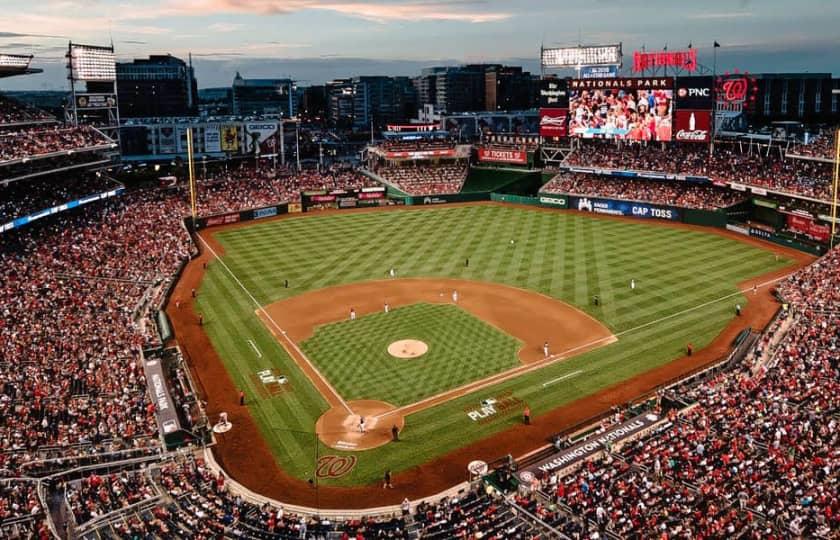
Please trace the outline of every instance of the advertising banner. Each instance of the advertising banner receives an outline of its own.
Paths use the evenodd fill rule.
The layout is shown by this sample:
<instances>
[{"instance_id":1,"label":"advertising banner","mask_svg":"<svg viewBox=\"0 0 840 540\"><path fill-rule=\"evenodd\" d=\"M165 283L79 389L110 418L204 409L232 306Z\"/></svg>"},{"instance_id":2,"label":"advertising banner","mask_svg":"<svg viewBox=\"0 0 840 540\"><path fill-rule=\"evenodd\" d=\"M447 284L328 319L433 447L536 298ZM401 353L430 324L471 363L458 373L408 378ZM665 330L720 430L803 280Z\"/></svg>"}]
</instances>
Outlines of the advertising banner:
<instances>
[{"instance_id":1,"label":"advertising banner","mask_svg":"<svg viewBox=\"0 0 840 540\"><path fill-rule=\"evenodd\" d=\"M680 220L680 212L675 208L628 201L583 197L569 197L569 208L577 210L602 214L621 216L627 216L641 218L651 218L671 220Z\"/></svg>"},{"instance_id":2,"label":"advertising banner","mask_svg":"<svg viewBox=\"0 0 840 540\"><path fill-rule=\"evenodd\" d=\"M617 76L618 72L617 66L583 66L580 70L580 78L586 79L599 78L613 78Z\"/></svg>"},{"instance_id":3,"label":"advertising banner","mask_svg":"<svg viewBox=\"0 0 840 540\"><path fill-rule=\"evenodd\" d=\"M540 83L540 107L549 108L567 108L569 100L567 80L563 79L543 79Z\"/></svg>"},{"instance_id":4,"label":"advertising banner","mask_svg":"<svg viewBox=\"0 0 840 540\"><path fill-rule=\"evenodd\" d=\"M714 80L712 76L698 76L694 77L677 77L675 85L676 89L675 93L676 109L710 110L714 110L714 95L713 90L714 84Z\"/></svg>"},{"instance_id":5,"label":"advertising banner","mask_svg":"<svg viewBox=\"0 0 840 540\"><path fill-rule=\"evenodd\" d=\"M158 359L146 359L144 362L144 370L152 401L155 405L155 415L161 432L165 435L173 433L180 430L180 426L175 405L171 398L165 379L163 369Z\"/></svg>"},{"instance_id":6,"label":"advertising banner","mask_svg":"<svg viewBox=\"0 0 840 540\"><path fill-rule=\"evenodd\" d=\"M527 485L536 477L541 478L560 470L575 468L610 447L618 447L641 436L665 420L655 414L642 414L615 426L601 434L597 435L554 454L547 459L518 471L519 480Z\"/></svg>"},{"instance_id":7,"label":"advertising banner","mask_svg":"<svg viewBox=\"0 0 840 540\"><path fill-rule=\"evenodd\" d=\"M221 136L219 126L215 125L210 126L206 126L204 130L204 152L210 152L217 153L222 151L221 144Z\"/></svg>"},{"instance_id":8,"label":"advertising banner","mask_svg":"<svg viewBox=\"0 0 840 540\"><path fill-rule=\"evenodd\" d=\"M158 127L158 154L173 154L177 152L177 146L176 131L174 125L163 125Z\"/></svg>"},{"instance_id":9,"label":"advertising banner","mask_svg":"<svg viewBox=\"0 0 840 540\"><path fill-rule=\"evenodd\" d=\"M688 110L678 109L675 113L675 126L674 141L687 142L708 143L711 138L712 110Z\"/></svg>"},{"instance_id":10,"label":"advertising banner","mask_svg":"<svg viewBox=\"0 0 840 540\"><path fill-rule=\"evenodd\" d=\"M385 158L396 159L421 159L435 157L455 157L456 153L455 149L441 149L439 150L405 151L394 151L385 153Z\"/></svg>"},{"instance_id":11,"label":"advertising banner","mask_svg":"<svg viewBox=\"0 0 840 540\"><path fill-rule=\"evenodd\" d=\"M560 108L541 108L539 112L540 116L540 121L539 134L543 137L564 137L568 135L567 127L568 117L568 109Z\"/></svg>"},{"instance_id":12,"label":"advertising banner","mask_svg":"<svg viewBox=\"0 0 840 540\"><path fill-rule=\"evenodd\" d=\"M486 148L478 148L478 155L479 161L499 163L509 163L523 165L527 164L528 158L527 152L523 150L509 150Z\"/></svg>"},{"instance_id":13,"label":"advertising banner","mask_svg":"<svg viewBox=\"0 0 840 540\"><path fill-rule=\"evenodd\" d=\"M653 52L639 51L635 51L633 57L633 72L640 72L650 69L655 69L661 67L673 67L692 72L696 71L698 66L696 49L689 49L681 51L659 51Z\"/></svg>"},{"instance_id":14,"label":"advertising banner","mask_svg":"<svg viewBox=\"0 0 840 540\"><path fill-rule=\"evenodd\" d=\"M221 129L221 151L228 152L234 153L239 151L239 144L238 127L235 125L224 125Z\"/></svg>"},{"instance_id":15,"label":"advertising banner","mask_svg":"<svg viewBox=\"0 0 840 540\"><path fill-rule=\"evenodd\" d=\"M186 153L188 150L187 132L189 128L188 126L176 126L176 137L177 151L180 153Z\"/></svg>"},{"instance_id":16,"label":"advertising banner","mask_svg":"<svg viewBox=\"0 0 840 540\"><path fill-rule=\"evenodd\" d=\"M112 93L108 94L76 94L75 97L77 109L104 109L116 107L116 95Z\"/></svg>"},{"instance_id":17,"label":"advertising banner","mask_svg":"<svg viewBox=\"0 0 840 540\"><path fill-rule=\"evenodd\" d=\"M665 77L638 77L634 78L591 79L572 79L569 85L569 133L574 136L589 138L623 139L642 141L668 141L672 140L673 78Z\"/></svg>"},{"instance_id":18,"label":"advertising banner","mask_svg":"<svg viewBox=\"0 0 840 540\"><path fill-rule=\"evenodd\" d=\"M568 207L568 200L565 195L547 194L541 194L539 197L539 203L545 205L566 208Z\"/></svg>"},{"instance_id":19,"label":"advertising banner","mask_svg":"<svg viewBox=\"0 0 840 540\"><path fill-rule=\"evenodd\" d=\"M801 215L791 214L787 214L787 228L793 232L803 234L819 242L828 242L831 234L830 226L826 224L818 224L813 219Z\"/></svg>"},{"instance_id":20,"label":"advertising banner","mask_svg":"<svg viewBox=\"0 0 840 540\"><path fill-rule=\"evenodd\" d=\"M246 143L246 149L247 153L257 155L268 153L274 153L275 149L275 142L273 137L279 128L277 122L257 122L255 123L245 123Z\"/></svg>"}]
</instances>

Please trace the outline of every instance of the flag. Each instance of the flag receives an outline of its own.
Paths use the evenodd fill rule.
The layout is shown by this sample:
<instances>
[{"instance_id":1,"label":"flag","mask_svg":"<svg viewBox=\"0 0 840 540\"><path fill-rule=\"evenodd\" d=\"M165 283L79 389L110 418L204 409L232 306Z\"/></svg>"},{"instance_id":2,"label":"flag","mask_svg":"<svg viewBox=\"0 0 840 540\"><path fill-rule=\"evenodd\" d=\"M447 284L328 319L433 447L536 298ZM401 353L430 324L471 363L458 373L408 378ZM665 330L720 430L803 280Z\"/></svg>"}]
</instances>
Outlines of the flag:
<instances>
[{"instance_id":1,"label":"flag","mask_svg":"<svg viewBox=\"0 0 840 540\"><path fill-rule=\"evenodd\" d=\"M691 41L688 45L688 49L692 49L692 44Z\"/></svg>"},{"instance_id":2,"label":"flag","mask_svg":"<svg viewBox=\"0 0 840 540\"><path fill-rule=\"evenodd\" d=\"M722 46L716 41L714 41L714 48L719 48Z\"/></svg>"}]
</instances>

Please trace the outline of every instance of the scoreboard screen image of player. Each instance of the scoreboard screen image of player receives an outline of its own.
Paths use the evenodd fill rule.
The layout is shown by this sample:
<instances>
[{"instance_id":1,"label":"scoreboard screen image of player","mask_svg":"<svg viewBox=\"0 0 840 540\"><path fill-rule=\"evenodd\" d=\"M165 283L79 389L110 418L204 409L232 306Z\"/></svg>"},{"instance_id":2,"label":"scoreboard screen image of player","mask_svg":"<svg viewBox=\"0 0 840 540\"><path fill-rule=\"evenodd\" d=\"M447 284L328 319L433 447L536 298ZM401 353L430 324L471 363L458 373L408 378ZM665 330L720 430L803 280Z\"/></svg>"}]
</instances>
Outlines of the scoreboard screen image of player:
<instances>
[{"instance_id":1,"label":"scoreboard screen image of player","mask_svg":"<svg viewBox=\"0 0 840 540\"><path fill-rule=\"evenodd\" d=\"M569 86L569 135L585 138L621 139L640 141L670 141L672 137L672 122L674 98L672 77L641 77L636 78L588 79L571 80Z\"/></svg>"}]
</instances>

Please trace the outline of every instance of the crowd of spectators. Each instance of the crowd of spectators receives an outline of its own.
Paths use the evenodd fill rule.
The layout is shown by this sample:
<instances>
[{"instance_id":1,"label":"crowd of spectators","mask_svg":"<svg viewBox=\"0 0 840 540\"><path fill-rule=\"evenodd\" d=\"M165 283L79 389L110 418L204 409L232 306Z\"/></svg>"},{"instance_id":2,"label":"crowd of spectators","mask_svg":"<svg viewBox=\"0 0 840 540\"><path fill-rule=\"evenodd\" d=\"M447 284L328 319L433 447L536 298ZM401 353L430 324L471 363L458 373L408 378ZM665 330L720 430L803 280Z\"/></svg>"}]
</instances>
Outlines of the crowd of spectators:
<instances>
[{"instance_id":1,"label":"crowd of spectators","mask_svg":"<svg viewBox=\"0 0 840 540\"><path fill-rule=\"evenodd\" d=\"M544 185L540 190L541 192L602 197L690 208L709 210L731 206L743 200L744 194L712 185L704 185L680 181L633 179L625 179L580 173L561 173Z\"/></svg>"},{"instance_id":2,"label":"crowd of spectators","mask_svg":"<svg viewBox=\"0 0 840 540\"><path fill-rule=\"evenodd\" d=\"M28 181L20 181L0 184L0 224L70 201L115 189L121 185L105 175L81 174L75 175L60 175Z\"/></svg>"},{"instance_id":3,"label":"crowd of spectators","mask_svg":"<svg viewBox=\"0 0 840 540\"><path fill-rule=\"evenodd\" d=\"M743 148L736 144L716 144L714 154L710 156L708 147L701 145L681 145L673 144L664 148L656 145L630 144L619 144L603 141L581 141L580 146L566 158L565 164L573 166L588 166L619 170L650 171L658 173L704 176L719 182L732 182L761 187L823 200L830 200L831 165L827 163L784 158L780 148L755 147L747 145Z\"/></svg>"},{"instance_id":4,"label":"crowd of spectators","mask_svg":"<svg viewBox=\"0 0 840 540\"><path fill-rule=\"evenodd\" d=\"M550 475L539 479L540 490L566 515L585 518L590 526L626 537L699 538L831 538L840 526L840 432L836 415L840 398L840 249L835 249L812 265L797 272L779 285L777 292L789 307L768 331L781 334L780 340L760 339L761 354L748 355L744 361L706 381L675 390L682 400L696 404L679 414L672 410L661 429L620 449L584 464L582 468L566 476ZM757 369L755 362L766 362Z\"/></svg>"},{"instance_id":5,"label":"crowd of spectators","mask_svg":"<svg viewBox=\"0 0 840 540\"><path fill-rule=\"evenodd\" d=\"M801 157L824 159L832 161L835 159L836 147L836 134L840 126L832 126L821 130L814 139L807 144L796 145L793 149L787 151L787 155L794 158Z\"/></svg>"},{"instance_id":6,"label":"crowd of spectators","mask_svg":"<svg viewBox=\"0 0 840 540\"><path fill-rule=\"evenodd\" d=\"M52 116L44 111L22 103L6 96L0 95L0 130L4 129L4 125L11 124L20 124L36 122L42 122L54 120Z\"/></svg>"},{"instance_id":7,"label":"crowd of spectators","mask_svg":"<svg viewBox=\"0 0 840 540\"><path fill-rule=\"evenodd\" d=\"M36 538L45 540L50 537L44 519L44 510L38 496L36 483L27 481L5 481L0 484L0 538Z\"/></svg>"},{"instance_id":8,"label":"crowd of spectators","mask_svg":"<svg viewBox=\"0 0 840 540\"><path fill-rule=\"evenodd\" d=\"M468 174L468 166L461 162L436 165L384 165L379 167L376 172L388 182L394 185L402 191L410 195L430 195L459 193Z\"/></svg>"},{"instance_id":9,"label":"crowd of spectators","mask_svg":"<svg viewBox=\"0 0 840 540\"><path fill-rule=\"evenodd\" d=\"M50 154L64 153L111 145L112 141L106 137L100 132L88 126L70 127L34 128L0 134L0 164L25 158L34 158Z\"/></svg>"}]
</instances>

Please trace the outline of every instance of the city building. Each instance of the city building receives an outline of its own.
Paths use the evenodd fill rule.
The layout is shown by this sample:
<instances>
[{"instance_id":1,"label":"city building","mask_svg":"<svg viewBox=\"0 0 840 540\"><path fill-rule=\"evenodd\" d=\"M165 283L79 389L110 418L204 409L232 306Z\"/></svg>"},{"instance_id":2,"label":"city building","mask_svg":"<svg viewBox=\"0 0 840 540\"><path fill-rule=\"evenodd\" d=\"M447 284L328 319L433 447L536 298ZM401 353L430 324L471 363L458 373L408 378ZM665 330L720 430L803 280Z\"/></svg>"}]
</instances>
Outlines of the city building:
<instances>
[{"instance_id":1,"label":"city building","mask_svg":"<svg viewBox=\"0 0 840 540\"><path fill-rule=\"evenodd\" d=\"M188 116L197 114L198 100L197 85L193 67L182 60L169 55L153 55L146 59L136 59L132 62L116 63L117 87L120 116L124 118Z\"/></svg>"},{"instance_id":2,"label":"city building","mask_svg":"<svg viewBox=\"0 0 840 540\"><path fill-rule=\"evenodd\" d=\"M417 105L416 91L409 77L363 76L352 78L353 114L353 127L360 129L366 129L372 124L377 128L381 128L390 123L397 123L406 121L416 113Z\"/></svg>"},{"instance_id":3,"label":"city building","mask_svg":"<svg viewBox=\"0 0 840 540\"><path fill-rule=\"evenodd\" d=\"M325 88L327 114L329 125L340 128L348 128L352 125L353 119L353 85L351 79L337 79L326 83Z\"/></svg>"},{"instance_id":4,"label":"city building","mask_svg":"<svg viewBox=\"0 0 840 540\"><path fill-rule=\"evenodd\" d=\"M260 116L282 118L291 118L297 114L296 91L295 82L291 79L244 79L238 71L232 84L232 113L237 116Z\"/></svg>"},{"instance_id":5,"label":"city building","mask_svg":"<svg viewBox=\"0 0 840 540\"><path fill-rule=\"evenodd\" d=\"M485 111L514 111L531 109L538 107L539 91L539 76L523 71L522 67L498 66L493 66L485 72Z\"/></svg>"}]
</instances>

